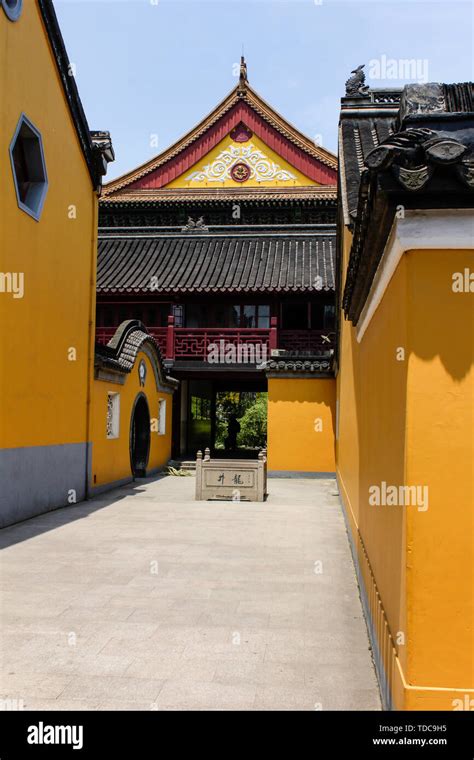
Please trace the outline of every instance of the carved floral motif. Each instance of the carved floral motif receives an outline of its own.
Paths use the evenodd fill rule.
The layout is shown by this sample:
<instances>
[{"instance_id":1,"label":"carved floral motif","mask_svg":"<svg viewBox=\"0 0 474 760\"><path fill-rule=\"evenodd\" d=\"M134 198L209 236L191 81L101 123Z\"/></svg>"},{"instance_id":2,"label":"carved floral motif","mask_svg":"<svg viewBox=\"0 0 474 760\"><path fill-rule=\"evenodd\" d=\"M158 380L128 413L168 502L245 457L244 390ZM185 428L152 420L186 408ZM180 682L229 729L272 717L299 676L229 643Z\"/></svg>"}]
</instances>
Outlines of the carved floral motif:
<instances>
[{"instance_id":1,"label":"carved floral motif","mask_svg":"<svg viewBox=\"0 0 474 760\"><path fill-rule=\"evenodd\" d=\"M231 176L233 180L241 183L245 182L249 179L251 174L251 170L249 166L242 162L234 164L230 172Z\"/></svg>"},{"instance_id":2,"label":"carved floral motif","mask_svg":"<svg viewBox=\"0 0 474 760\"><path fill-rule=\"evenodd\" d=\"M185 178L189 182L223 182L234 179L241 182L253 179L258 182L273 181L289 182L296 179L296 176L289 171L284 169L266 156L261 150L251 144L247 146L238 146L230 145L218 155L216 159L201 170L194 171ZM243 177L242 165L249 169L248 178L238 179L232 174L236 172ZM239 171L236 170L239 164Z\"/></svg>"}]
</instances>

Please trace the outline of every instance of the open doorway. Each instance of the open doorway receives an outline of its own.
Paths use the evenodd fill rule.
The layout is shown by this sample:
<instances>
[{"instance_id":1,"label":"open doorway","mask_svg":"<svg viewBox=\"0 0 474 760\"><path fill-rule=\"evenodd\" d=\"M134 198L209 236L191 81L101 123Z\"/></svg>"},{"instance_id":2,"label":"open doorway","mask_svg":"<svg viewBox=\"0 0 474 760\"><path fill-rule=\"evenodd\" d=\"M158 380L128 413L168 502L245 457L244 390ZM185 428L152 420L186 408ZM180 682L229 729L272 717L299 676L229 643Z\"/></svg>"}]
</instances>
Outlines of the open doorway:
<instances>
[{"instance_id":1,"label":"open doorway","mask_svg":"<svg viewBox=\"0 0 474 760\"><path fill-rule=\"evenodd\" d=\"M215 418L216 416L214 447L214 455L218 457L245 458L255 458L261 449L266 448L267 434L267 414L268 396L267 392L251 391L217 391L215 399Z\"/></svg>"},{"instance_id":2,"label":"open doorway","mask_svg":"<svg viewBox=\"0 0 474 760\"><path fill-rule=\"evenodd\" d=\"M134 477L145 477L148 463L150 446L150 415L147 400L144 394L140 394L136 400L132 411L130 435L130 456L132 473Z\"/></svg>"}]
</instances>

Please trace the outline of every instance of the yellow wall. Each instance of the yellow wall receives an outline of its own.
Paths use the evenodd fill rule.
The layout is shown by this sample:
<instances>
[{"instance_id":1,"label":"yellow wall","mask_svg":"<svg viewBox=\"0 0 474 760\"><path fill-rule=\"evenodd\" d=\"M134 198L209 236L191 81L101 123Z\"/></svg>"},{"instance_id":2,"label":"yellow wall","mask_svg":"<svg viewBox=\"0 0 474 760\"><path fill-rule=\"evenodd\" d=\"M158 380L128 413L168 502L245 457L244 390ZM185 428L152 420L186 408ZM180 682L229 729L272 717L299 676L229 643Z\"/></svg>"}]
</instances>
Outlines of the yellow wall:
<instances>
[{"instance_id":1,"label":"yellow wall","mask_svg":"<svg viewBox=\"0 0 474 760\"><path fill-rule=\"evenodd\" d=\"M160 436L156 431L151 431L150 452L147 471L163 467L171 457L172 405L172 393L166 393L157 390L153 369L149 357L143 352L139 352L131 373L125 376L125 385L98 380L94 380L92 399L92 460L91 483L92 488L130 478L132 477L130 458L130 428L133 404L140 391L146 395L151 419L157 419L158 413L159 399L166 399L166 433ZM109 392L120 393L120 420L119 437L115 439L108 439L106 434L107 398ZM145 387L140 385L138 367L142 358L145 362L147 369Z\"/></svg>"},{"instance_id":2,"label":"yellow wall","mask_svg":"<svg viewBox=\"0 0 474 760\"><path fill-rule=\"evenodd\" d=\"M2 400L2 417L0 427L0 446L5 448L46 444L85 442L87 438L87 395L90 355L90 339L94 327L90 325L91 299L95 299L95 236L97 200L66 101L36 2L26 0L20 20L12 23L0 12L0 91L3 95L0 113L0 235L1 272L24 272L25 291L23 299L14 299L10 294L0 294L0 323L2 327L0 373L0 393ZM49 186L41 218L38 222L18 208L10 162L9 147L22 111L42 133ZM71 220L67 215L71 205L77 208L77 219ZM77 361L68 361L68 348L76 349Z\"/></svg>"},{"instance_id":3,"label":"yellow wall","mask_svg":"<svg viewBox=\"0 0 474 760\"><path fill-rule=\"evenodd\" d=\"M443 687L465 691L474 689L474 315L473 293L453 293L452 273L472 269L473 251L428 251L409 252L407 259L410 274L408 298L410 321L410 354L408 380L407 441L407 482L425 484L429 489L429 509L425 512L410 511L407 538L409 595L408 604L408 629L413 642L409 655L408 671L410 684L420 687ZM410 707L423 710L428 704L451 709L451 701L460 695L449 692L438 695L410 692Z\"/></svg>"},{"instance_id":4,"label":"yellow wall","mask_svg":"<svg viewBox=\"0 0 474 760\"><path fill-rule=\"evenodd\" d=\"M184 188L213 187L276 187L311 186L319 184L307 177L283 159L254 134L249 141L244 143L235 142L229 135L225 138L202 159L166 186L169 187ZM275 164L281 169L291 172L295 179L271 179L259 181L252 178L243 183L234 181L231 177L222 181L211 181L207 179L197 180L189 180L190 175L197 171L201 172L209 165L213 165L223 152L229 151L230 146L240 152L248 148L252 146L263 154L264 158ZM242 158L242 162L246 162L246 158Z\"/></svg>"},{"instance_id":5,"label":"yellow wall","mask_svg":"<svg viewBox=\"0 0 474 760\"><path fill-rule=\"evenodd\" d=\"M405 512L399 508L370 506L368 501L370 485L403 484L405 479L406 362L397 361L397 349L406 346L406 321L403 307L406 297L406 265L402 262L392 280L383 300L360 345L356 341L354 328L347 322L342 323L340 366L338 376L339 418L339 432L337 444L338 474L340 489L368 592L371 597L374 622L386 660L386 669L391 673L393 665L389 656L389 646L396 646L397 634L405 631ZM398 647L400 659L405 662L405 647ZM376 593L380 594L383 604L383 616L379 608ZM393 642L389 640L388 632L392 632Z\"/></svg>"},{"instance_id":6,"label":"yellow wall","mask_svg":"<svg viewBox=\"0 0 474 760\"><path fill-rule=\"evenodd\" d=\"M360 344L356 341L354 328L347 322L342 323L340 366L338 377L339 431L337 446L337 468L340 488L351 531L394 708L401 709L453 709L453 699L474 687L473 592L473 411L474 407L473 348L473 310L468 295L453 294L451 286L452 271L462 271L472 260L472 252L436 251L413 251L404 255ZM381 484L428 486L429 510L420 512L415 506L370 506L368 487ZM397 361L396 349L405 348L405 361Z\"/></svg>"},{"instance_id":7,"label":"yellow wall","mask_svg":"<svg viewBox=\"0 0 474 760\"><path fill-rule=\"evenodd\" d=\"M268 470L273 471L318 472L335 472L335 463L334 439L336 406L336 386L334 378L316 379L268 378Z\"/></svg>"}]
</instances>

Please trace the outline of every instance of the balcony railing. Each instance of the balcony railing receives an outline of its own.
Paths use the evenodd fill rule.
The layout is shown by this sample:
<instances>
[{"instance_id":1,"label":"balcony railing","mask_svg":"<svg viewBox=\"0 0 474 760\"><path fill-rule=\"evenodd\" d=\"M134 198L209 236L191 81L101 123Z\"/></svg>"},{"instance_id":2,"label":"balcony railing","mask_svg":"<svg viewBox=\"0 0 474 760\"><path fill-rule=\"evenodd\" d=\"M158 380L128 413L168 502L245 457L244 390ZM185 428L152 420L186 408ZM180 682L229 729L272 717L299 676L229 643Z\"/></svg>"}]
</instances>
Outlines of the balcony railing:
<instances>
[{"instance_id":1,"label":"balcony railing","mask_svg":"<svg viewBox=\"0 0 474 760\"><path fill-rule=\"evenodd\" d=\"M272 349L280 349L297 352L320 352L334 347L335 333L330 331L309 329L291 330L277 330L277 318L271 317L271 328L209 328L175 327L173 317L169 317L168 327L151 327L147 328L158 344L163 358L171 360L187 360L208 361L213 348L225 353L230 345L240 350L240 354L248 357L253 349L257 358L262 356L270 358ZM97 327L96 337L97 343L106 344L116 332L116 327Z\"/></svg>"}]
</instances>

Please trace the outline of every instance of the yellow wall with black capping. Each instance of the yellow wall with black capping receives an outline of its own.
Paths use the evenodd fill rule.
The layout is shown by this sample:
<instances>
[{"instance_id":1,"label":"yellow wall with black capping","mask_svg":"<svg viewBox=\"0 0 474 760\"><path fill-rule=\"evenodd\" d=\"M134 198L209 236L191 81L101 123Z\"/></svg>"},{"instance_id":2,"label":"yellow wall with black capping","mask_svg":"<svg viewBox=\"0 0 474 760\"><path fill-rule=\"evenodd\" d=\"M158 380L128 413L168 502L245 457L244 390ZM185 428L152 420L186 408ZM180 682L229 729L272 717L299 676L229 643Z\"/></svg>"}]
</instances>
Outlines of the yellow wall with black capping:
<instances>
[{"instance_id":1,"label":"yellow wall with black capping","mask_svg":"<svg viewBox=\"0 0 474 760\"><path fill-rule=\"evenodd\" d=\"M34 0L27 0L18 21L10 22L4 12L0 11L0 90L2 94L0 114L0 230L1 272L22 272L24 276L24 298L16 299L5 293L0 294L1 351L0 372L0 390L2 401L0 443L1 447L19 447L52 444L85 442L87 438L87 395L91 342L94 326L89 323L94 312L91 306L95 293L97 201L37 4ZM49 186L41 217L38 222L18 207L10 160L9 148L22 112L37 127L42 136ZM69 348L75 348L77 359L68 361ZM70 219L72 205L75 209L76 219Z\"/></svg>"},{"instance_id":2,"label":"yellow wall with black capping","mask_svg":"<svg viewBox=\"0 0 474 760\"><path fill-rule=\"evenodd\" d=\"M132 479L130 455L130 432L133 407L136 399L141 392L146 396L151 420L157 420L159 411L159 399L166 399L166 426L164 435L157 433L156 428L150 432L150 451L147 472L165 467L171 456L172 412L172 391L166 392L157 389L154 372L149 356L145 352L140 351L130 374L124 374L125 382L122 386L117 383L95 379L93 387L91 414L92 454L91 489L98 487ZM120 422L118 438L107 439L107 405L108 393L118 393L120 397ZM138 371L139 364L143 360L147 368L145 386L141 386Z\"/></svg>"},{"instance_id":3,"label":"yellow wall with black capping","mask_svg":"<svg viewBox=\"0 0 474 760\"><path fill-rule=\"evenodd\" d=\"M334 378L268 378L268 470L278 472L335 472L335 446L336 384Z\"/></svg>"},{"instance_id":4,"label":"yellow wall with black capping","mask_svg":"<svg viewBox=\"0 0 474 760\"><path fill-rule=\"evenodd\" d=\"M462 695L474 696L474 581L473 572L474 387L473 364L474 313L472 295L452 293L452 273L472 264L472 251L412 251L405 253L360 343L351 324L343 321L340 340L340 367L338 377L339 433L337 444L337 468L340 490L357 556L373 627L393 706L397 709L453 709ZM370 506L369 487L382 484L427 486L428 506ZM405 349L404 361L397 361L397 350ZM346 238L345 265L350 240Z\"/></svg>"}]
</instances>

